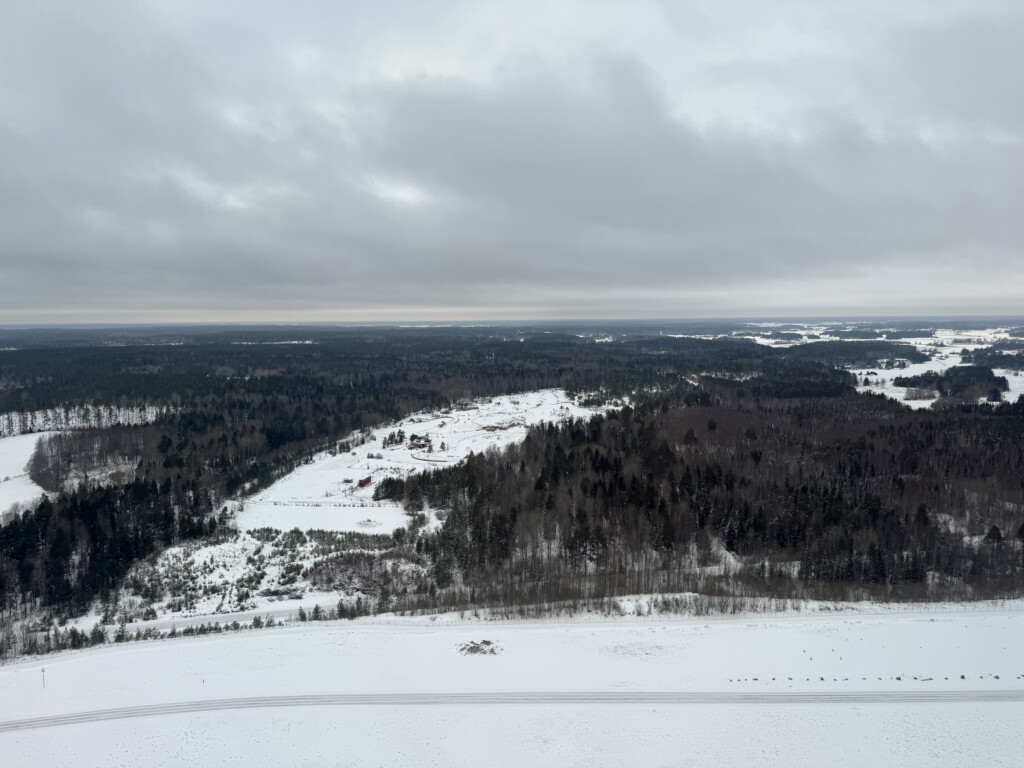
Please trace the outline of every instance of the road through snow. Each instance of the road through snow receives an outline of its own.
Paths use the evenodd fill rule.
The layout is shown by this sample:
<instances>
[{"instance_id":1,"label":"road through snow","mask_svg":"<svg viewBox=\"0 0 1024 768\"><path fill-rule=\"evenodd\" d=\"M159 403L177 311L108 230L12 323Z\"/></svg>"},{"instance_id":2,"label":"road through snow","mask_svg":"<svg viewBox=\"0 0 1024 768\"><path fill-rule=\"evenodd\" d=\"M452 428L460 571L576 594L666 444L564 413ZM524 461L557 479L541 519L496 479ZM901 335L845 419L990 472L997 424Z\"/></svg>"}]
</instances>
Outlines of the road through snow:
<instances>
[{"instance_id":1,"label":"road through snow","mask_svg":"<svg viewBox=\"0 0 1024 768\"><path fill-rule=\"evenodd\" d=\"M203 700L107 709L61 715L0 722L0 733L15 731L133 718L227 710L322 706L465 706L530 704L553 705L607 704L685 705L790 704L811 705L834 704L920 704L937 703L1024 702L1024 691L975 690L971 691L897 692L792 692L770 693L680 692L518 692L470 693L356 694L333 694L253 697Z\"/></svg>"},{"instance_id":2,"label":"road through snow","mask_svg":"<svg viewBox=\"0 0 1024 768\"><path fill-rule=\"evenodd\" d=\"M596 768L619 765L785 765L790 768L883 765L929 768L949 764L1019 766L1023 747L1024 681L1017 641L1024 632L1024 614L1015 603L1000 610L859 615L853 612L684 618L507 622L470 621L456 615L345 622L308 622L272 629L132 643L25 659L0 666L0 760L5 768L69 765L108 765L189 768L196 765L427 766L478 768L482 765ZM463 648L487 640L498 653L464 654Z\"/></svg>"}]
</instances>

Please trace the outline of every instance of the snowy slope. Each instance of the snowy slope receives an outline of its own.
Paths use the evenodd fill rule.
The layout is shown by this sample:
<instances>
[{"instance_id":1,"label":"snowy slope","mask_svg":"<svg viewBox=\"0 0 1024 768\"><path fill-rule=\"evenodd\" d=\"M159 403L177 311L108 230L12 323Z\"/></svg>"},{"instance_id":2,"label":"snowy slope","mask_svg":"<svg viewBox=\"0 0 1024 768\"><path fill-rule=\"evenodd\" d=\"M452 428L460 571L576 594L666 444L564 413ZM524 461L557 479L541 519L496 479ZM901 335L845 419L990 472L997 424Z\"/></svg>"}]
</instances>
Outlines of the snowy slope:
<instances>
[{"instance_id":1,"label":"snowy slope","mask_svg":"<svg viewBox=\"0 0 1024 768\"><path fill-rule=\"evenodd\" d=\"M26 466L31 457L39 438L55 433L45 432L0 438L0 513L6 512L13 504L27 504L37 500L45 491L29 478Z\"/></svg>"},{"instance_id":2,"label":"snowy slope","mask_svg":"<svg viewBox=\"0 0 1024 768\"><path fill-rule=\"evenodd\" d=\"M1002 394L1004 402L1014 402L1024 394L1024 374L1019 371L1007 369L993 369L994 375L1006 377L1010 389Z\"/></svg>"},{"instance_id":3,"label":"snowy slope","mask_svg":"<svg viewBox=\"0 0 1024 768\"><path fill-rule=\"evenodd\" d=\"M338 455L322 454L311 463L300 467L265 491L247 501L236 517L239 530L268 527L286 530L290 528L389 532L408 523L408 518L398 504L391 502L373 502L373 493L380 479L389 476L402 478L428 469L455 465L471 452L478 453L520 442L525 438L528 425L574 418L589 419L596 411L578 406L561 390L546 390L512 396L476 401L460 409L415 414L399 422L374 430L364 444ZM404 443L383 448L384 438L400 429L408 435ZM429 437L432 449L410 447L413 434ZM372 483L360 489L358 481L370 477Z\"/></svg>"},{"instance_id":4,"label":"snowy slope","mask_svg":"<svg viewBox=\"0 0 1024 768\"><path fill-rule=\"evenodd\" d=\"M855 616L797 615L588 624L457 623L451 626L423 626L413 621L384 626L359 622L309 625L237 634L133 644L16 663L0 669L0 750L6 766L71 764L168 765L221 764L358 765L753 765L1014 765L1024 747L1020 726L1024 677L1015 643L1024 631L1022 605L1010 603L1009 610L978 614ZM162 714L46 728L7 730L5 722L104 709L239 698L217 712ZM255 697L328 696L327 704L252 708ZM459 647L487 639L501 650L496 655L462 655ZM377 695L376 704L337 701L337 695ZM658 694L681 694L677 703L659 701ZM550 699L571 691L582 695ZM518 699L492 695L514 692Z\"/></svg>"}]
</instances>

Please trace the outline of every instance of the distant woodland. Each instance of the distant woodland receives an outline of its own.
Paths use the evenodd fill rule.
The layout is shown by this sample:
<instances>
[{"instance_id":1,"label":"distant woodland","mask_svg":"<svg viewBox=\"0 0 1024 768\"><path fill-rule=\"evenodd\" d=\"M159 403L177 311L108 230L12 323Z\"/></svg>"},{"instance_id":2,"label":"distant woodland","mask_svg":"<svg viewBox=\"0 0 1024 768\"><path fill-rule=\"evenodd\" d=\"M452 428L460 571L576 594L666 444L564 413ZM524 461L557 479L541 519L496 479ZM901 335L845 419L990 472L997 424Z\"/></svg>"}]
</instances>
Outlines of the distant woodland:
<instances>
[{"instance_id":1,"label":"distant woodland","mask_svg":"<svg viewBox=\"0 0 1024 768\"><path fill-rule=\"evenodd\" d=\"M420 476L390 491L415 508L422 501L452 510L441 531L416 543L432 565L430 588L460 582L457 598L497 605L656 592L707 591L725 581L740 595L841 598L1002 596L1020 593L1024 512L1024 402L990 411L954 409L937 414L908 411L882 397L845 395L831 398L753 398L739 387L710 384L707 391L677 395L580 423L534 429L523 445L499 454L474 456L462 466ZM698 568L719 561L710 555L721 548L729 554L727 572Z\"/></svg>"},{"instance_id":2,"label":"distant woodland","mask_svg":"<svg viewBox=\"0 0 1024 768\"><path fill-rule=\"evenodd\" d=\"M1021 594L1024 526L1024 402L1000 403L1005 385L977 355L968 371L907 384L945 393L943 410L916 412L880 396L858 395L844 367L869 367L886 358L922 362L928 357L898 341L870 338L775 349L741 339L674 338L633 330L614 343L599 343L572 328L472 329L237 329L41 333L0 339L0 346L26 346L0 353L0 423L25 432L29 412L77 426L41 443L30 464L31 477L52 495L35 508L8 512L0 529L0 619L39 610L74 616L115 588L133 563L177 542L224 535L223 501L264 488L319 450L341 448L361 430L464 399L555 387L604 399L628 395L630 406L583 423L538 425L520 447L468 458L462 465L383 485L378 491L414 512L425 504L447 511L443 527L431 534L413 527L394 542L402 557L420 567L378 585L378 610L512 605L643 592L713 591L747 595L950 598ZM150 413L145 423L101 424L88 413ZM326 587L356 566L349 557L315 576Z\"/></svg>"}]
</instances>

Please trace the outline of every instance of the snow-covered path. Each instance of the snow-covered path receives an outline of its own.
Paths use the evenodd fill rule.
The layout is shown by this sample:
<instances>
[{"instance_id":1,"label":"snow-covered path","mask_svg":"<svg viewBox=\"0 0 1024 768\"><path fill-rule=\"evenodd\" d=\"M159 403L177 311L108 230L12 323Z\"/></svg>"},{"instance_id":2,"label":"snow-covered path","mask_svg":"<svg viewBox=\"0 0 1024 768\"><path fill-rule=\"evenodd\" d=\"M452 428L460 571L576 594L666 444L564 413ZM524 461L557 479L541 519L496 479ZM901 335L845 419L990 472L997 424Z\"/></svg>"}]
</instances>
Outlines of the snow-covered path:
<instances>
[{"instance_id":1,"label":"snow-covered path","mask_svg":"<svg viewBox=\"0 0 1024 768\"><path fill-rule=\"evenodd\" d=\"M25 660L0 667L0 751L4 767L57 765L191 766L197 764L450 766L759 765L1017 765L1024 750L1024 671L1018 653L1024 618L1019 602L1000 610L930 615L770 615L590 623L496 622L421 618L384 625L360 621L301 624L276 629L127 644ZM462 653L467 644L487 640L501 651L495 655Z\"/></svg>"},{"instance_id":2,"label":"snow-covered path","mask_svg":"<svg viewBox=\"0 0 1024 768\"><path fill-rule=\"evenodd\" d=\"M978 703L987 702L1024 702L1024 690L975 690L961 691L909 692L905 691L812 693L806 692L761 693L681 692L525 692L406 694L336 694L256 697L204 700L98 710L67 715L48 716L0 722L0 733L133 718L216 711L294 707L383 706L500 706L529 704L536 705L588 705L595 704L618 705L751 705L796 704L810 705Z\"/></svg>"}]
</instances>

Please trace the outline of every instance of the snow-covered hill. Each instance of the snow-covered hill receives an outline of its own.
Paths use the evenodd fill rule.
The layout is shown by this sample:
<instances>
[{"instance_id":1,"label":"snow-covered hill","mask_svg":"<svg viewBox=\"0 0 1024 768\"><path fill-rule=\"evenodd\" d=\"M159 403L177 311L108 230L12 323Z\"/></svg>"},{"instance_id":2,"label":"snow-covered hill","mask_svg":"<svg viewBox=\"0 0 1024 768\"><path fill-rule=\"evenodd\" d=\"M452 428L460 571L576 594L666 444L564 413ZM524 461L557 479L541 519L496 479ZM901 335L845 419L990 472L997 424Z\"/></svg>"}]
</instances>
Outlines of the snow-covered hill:
<instances>
[{"instance_id":1,"label":"snow-covered hill","mask_svg":"<svg viewBox=\"0 0 1024 768\"><path fill-rule=\"evenodd\" d=\"M404 526L409 520L396 502L373 502L374 491L383 477L401 477L433 468L455 465L468 455L520 442L525 438L528 425L590 417L597 411L579 406L561 390L547 390L480 400L440 411L414 414L398 422L372 430L361 444L346 452L320 455L247 502L236 518L241 530L263 527L307 530L313 528L335 531L366 531L391 532L395 527ZM403 441L384 447L388 436L404 433ZM370 479L364 487L358 483Z\"/></svg>"}]
</instances>

